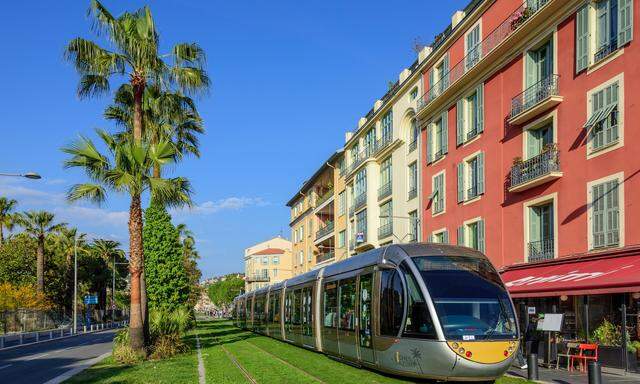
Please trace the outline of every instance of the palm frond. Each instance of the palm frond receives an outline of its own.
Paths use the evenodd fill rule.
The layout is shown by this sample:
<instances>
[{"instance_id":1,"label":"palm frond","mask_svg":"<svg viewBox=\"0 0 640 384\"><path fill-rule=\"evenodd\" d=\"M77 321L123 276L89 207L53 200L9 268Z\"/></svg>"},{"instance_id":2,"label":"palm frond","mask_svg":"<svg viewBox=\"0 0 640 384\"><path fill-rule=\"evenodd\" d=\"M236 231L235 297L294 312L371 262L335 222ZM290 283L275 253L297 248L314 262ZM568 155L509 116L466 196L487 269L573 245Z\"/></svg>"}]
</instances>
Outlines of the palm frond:
<instances>
[{"instance_id":1,"label":"palm frond","mask_svg":"<svg viewBox=\"0 0 640 384\"><path fill-rule=\"evenodd\" d=\"M73 186L68 190L67 195L67 199L71 202L82 200L87 200L99 205L103 203L106 199L107 194L103 186L96 184L84 183L86 184L77 184Z\"/></svg>"},{"instance_id":2,"label":"palm frond","mask_svg":"<svg viewBox=\"0 0 640 384\"><path fill-rule=\"evenodd\" d=\"M62 148L62 151L73 156L64 162L64 168L80 167L84 169L88 176L95 180L99 180L111 166L111 165L108 159L100 153L92 141L84 136L80 136L78 140L77 140L67 147Z\"/></svg>"},{"instance_id":3,"label":"palm frond","mask_svg":"<svg viewBox=\"0 0 640 384\"><path fill-rule=\"evenodd\" d=\"M152 200L166 206L172 207L191 206L192 202L191 198L192 190L190 182L185 178L180 177L167 179L149 177L148 182Z\"/></svg>"},{"instance_id":4,"label":"palm frond","mask_svg":"<svg viewBox=\"0 0 640 384\"><path fill-rule=\"evenodd\" d=\"M174 59L174 61L177 66L184 66L185 64L189 66L195 66L201 69L206 63L206 56L203 49L199 45L195 43L179 43L174 46L172 52Z\"/></svg>"},{"instance_id":5,"label":"palm frond","mask_svg":"<svg viewBox=\"0 0 640 384\"><path fill-rule=\"evenodd\" d=\"M184 92L191 93L199 93L208 91L210 84L209 78L206 72L200 68L191 66L173 66L170 71L170 77L171 81L176 83Z\"/></svg>"}]
</instances>

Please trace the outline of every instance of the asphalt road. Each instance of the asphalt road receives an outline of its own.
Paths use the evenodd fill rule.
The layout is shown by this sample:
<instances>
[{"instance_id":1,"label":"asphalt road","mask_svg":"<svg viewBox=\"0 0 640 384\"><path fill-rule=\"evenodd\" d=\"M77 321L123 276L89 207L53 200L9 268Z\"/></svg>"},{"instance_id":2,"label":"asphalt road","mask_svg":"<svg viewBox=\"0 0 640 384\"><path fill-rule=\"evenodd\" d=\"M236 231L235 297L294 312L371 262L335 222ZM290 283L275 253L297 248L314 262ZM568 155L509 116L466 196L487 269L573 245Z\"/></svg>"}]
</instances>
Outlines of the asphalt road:
<instances>
[{"instance_id":1,"label":"asphalt road","mask_svg":"<svg viewBox=\"0 0 640 384\"><path fill-rule=\"evenodd\" d=\"M99 356L112 350L112 342L116 329L81 335L64 339L50 341L33 345L29 345L0 352L0 383L20 383L39 384L44 383L64 373L73 369L84 362Z\"/></svg>"}]
</instances>

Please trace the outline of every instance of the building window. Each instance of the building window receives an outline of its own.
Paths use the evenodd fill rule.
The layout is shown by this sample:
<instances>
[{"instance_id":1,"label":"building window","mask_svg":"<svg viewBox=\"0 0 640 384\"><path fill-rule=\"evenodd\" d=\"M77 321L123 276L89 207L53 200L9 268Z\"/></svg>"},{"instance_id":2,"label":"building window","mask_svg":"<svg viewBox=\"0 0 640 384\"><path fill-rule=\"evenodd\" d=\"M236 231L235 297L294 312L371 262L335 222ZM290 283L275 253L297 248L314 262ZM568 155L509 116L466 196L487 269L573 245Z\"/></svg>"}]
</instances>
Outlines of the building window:
<instances>
[{"instance_id":1,"label":"building window","mask_svg":"<svg viewBox=\"0 0 640 384\"><path fill-rule=\"evenodd\" d=\"M471 221L467 222L458 228L457 239L458 245L466 246L477 250L484 253L485 247L485 229L484 220L480 219L476 219Z\"/></svg>"},{"instance_id":2,"label":"building window","mask_svg":"<svg viewBox=\"0 0 640 384\"><path fill-rule=\"evenodd\" d=\"M473 139L483 131L484 125L484 110L483 106L484 92L484 85L482 84L475 89L475 90L465 97L459 100L456 105L456 113L457 117L456 126L456 141L457 145L461 145Z\"/></svg>"},{"instance_id":3,"label":"building window","mask_svg":"<svg viewBox=\"0 0 640 384\"><path fill-rule=\"evenodd\" d=\"M595 152L613 145L619 141L619 107L618 103L619 97L619 83L617 81L591 94L590 101L591 105L590 116L584 127L589 131L589 148L591 152Z\"/></svg>"},{"instance_id":4,"label":"building window","mask_svg":"<svg viewBox=\"0 0 640 384\"><path fill-rule=\"evenodd\" d=\"M417 162L414 162L409 165L408 170L408 199L410 200L416 197L417 195L418 176L417 171Z\"/></svg>"},{"instance_id":5,"label":"building window","mask_svg":"<svg viewBox=\"0 0 640 384\"><path fill-rule=\"evenodd\" d=\"M359 144L360 143L356 142L351 149L351 164L355 164L358 160L359 154Z\"/></svg>"},{"instance_id":6,"label":"building window","mask_svg":"<svg viewBox=\"0 0 640 384\"><path fill-rule=\"evenodd\" d=\"M449 242L449 238L448 231L445 229L433 233L431 237L430 242L442 244L448 244Z\"/></svg>"},{"instance_id":7,"label":"building window","mask_svg":"<svg viewBox=\"0 0 640 384\"><path fill-rule=\"evenodd\" d=\"M528 207L529 220L528 225L528 238L529 240L527 245L528 261L533 262L549 259L553 259L555 254L554 225L554 209L553 202L547 202L537 205Z\"/></svg>"},{"instance_id":8,"label":"building window","mask_svg":"<svg viewBox=\"0 0 640 384\"><path fill-rule=\"evenodd\" d=\"M385 197L391 194L392 178L392 163L391 156L382 162L380 166L380 184L379 197Z\"/></svg>"},{"instance_id":9,"label":"building window","mask_svg":"<svg viewBox=\"0 0 640 384\"><path fill-rule=\"evenodd\" d=\"M444 156L448 151L448 144L447 140L448 134L448 111L444 111L439 118L427 126L427 159L428 163L436 161Z\"/></svg>"},{"instance_id":10,"label":"building window","mask_svg":"<svg viewBox=\"0 0 640 384\"><path fill-rule=\"evenodd\" d=\"M276 268L272 269L272 276L273 278L277 278L278 274L278 270L279 269Z\"/></svg>"},{"instance_id":11,"label":"building window","mask_svg":"<svg viewBox=\"0 0 640 384\"><path fill-rule=\"evenodd\" d=\"M528 51L525 58L525 103L526 105L528 100L533 102L539 99L535 93L540 91L540 87L532 87L535 85L547 79L552 75L554 70L553 41L551 37L550 39L537 46L537 47Z\"/></svg>"},{"instance_id":12,"label":"building window","mask_svg":"<svg viewBox=\"0 0 640 384\"><path fill-rule=\"evenodd\" d=\"M340 248L344 248L346 243L346 232L347 231L343 230L338 233L337 243L337 247Z\"/></svg>"},{"instance_id":13,"label":"building window","mask_svg":"<svg viewBox=\"0 0 640 384\"><path fill-rule=\"evenodd\" d=\"M633 36L633 0L600 0L589 2L577 11L576 22L576 71L579 72L585 69L590 65L600 62L611 54L631 41Z\"/></svg>"},{"instance_id":14,"label":"building window","mask_svg":"<svg viewBox=\"0 0 640 384\"><path fill-rule=\"evenodd\" d=\"M307 253L307 260L308 262L312 261L313 252L310 246Z\"/></svg>"},{"instance_id":15,"label":"building window","mask_svg":"<svg viewBox=\"0 0 640 384\"><path fill-rule=\"evenodd\" d=\"M312 236L313 232L313 219L311 218L308 223L308 229L307 234L309 237Z\"/></svg>"},{"instance_id":16,"label":"building window","mask_svg":"<svg viewBox=\"0 0 640 384\"><path fill-rule=\"evenodd\" d=\"M471 200L479 196L484 193L484 152L480 152L458 164L457 171L458 186L457 193L457 199L459 203Z\"/></svg>"},{"instance_id":17,"label":"building window","mask_svg":"<svg viewBox=\"0 0 640 384\"><path fill-rule=\"evenodd\" d=\"M382 142L386 142L391 140L392 139L393 131L393 114L391 110L385 114L382 118L381 120L381 124L382 134L381 133Z\"/></svg>"},{"instance_id":18,"label":"building window","mask_svg":"<svg viewBox=\"0 0 640 384\"><path fill-rule=\"evenodd\" d=\"M273 256L272 259L272 264L277 265L279 264L279 256Z\"/></svg>"},{"instance_id":19,"label":"building window","mask_svg":"<svg viewBox=\"0 0 640 384\"><path fill-rule=\"evenodd\" d=\"M447 52L444 56L442 60L432 68L429 72L429 98L432 99L440 95L444 90L448 88L449 82L449 53Z\"/></svg>"},{"instance_id":20,"label":"building window","mask_svg":"<svg viewBox=\"0 0 640 384\"><path fill-rule=\"evenodd\" d=\"M553 122L550 122L539 127L527 130L525 135L526 145L526 160L533 158L543 153L548 148L554 144Z\"/></svg>"},{"instance_id":21,"label":"building window","mask_svg":"<svg viewBox=\"0 0 640 384\"><path fill-rule=\"evenodd\" d=\"M304 261L304 252L305 251L301 250L299 252L299 265L303 265Z\"/></svg>"},{"instance_id":22,"label":"building window","mask_svg":"<svg viewBox=\"0 0 640 384\"><path fill-rule=\"evenodd\" d=\"M418 87L415 87L411 90L410 95L410 99L411 101L416 99L418 96Z\"/></svg>"},{"instance_id":23,"label":"building window","mask_svg":"<svg viewBox=\"0 0 640 384\"><path fill-rule=\"evenodd\" d=\"M376 132L375 127L369 129L366 133L364 137L364 147L365 157L369 156L373 151L375 147L376 137Z\"/></svg>"},{"instance_id":24,"label":"building window","mask_svg":"<svg viewBox=\"0 0 640 384\"><path fill-rule=\"evenodd\" d=\"M419 227L419 221L417 213L417 211L413 211L409 213L409 241L413 242L418 241Z\"/></svg>"},{"instance_id":25,"label":"building window","mask_svg":"<svg viewBox=\"0 0 640 384\"><path fill-rule=\"evenodd\" d=\"M354 206L359 206L366 201L367 181L366 167L357 173L355 179L354 190Z\"/></svg>"},{"instance_id":26,"label":"building window","mask_svg":"<svg viewBox=\"0 0 640 384\"><path fill-rule=\"evenodd\" d=\"M346 210L346 196L345 191L343 191L338 194L338 198L337 215L340 216L345 214Z\"/></svg>"},{"instance_id":27,"label":"building window","mask_svg":"<svg viewBox=\"0 0 640 384\"><path fill-rule=\"evenodd\" d=\"M367 210L365 209L356 214L356 234L358 233L362 233L364 237L364 238L366 242L367 230Z\"/></svg>"},{"instance_id":28,"label":"building window","mask_svg":"<svg viewBox=\"0 0 640 384\"><path fill-rule=\"evenodd\" d=\"M443 170L442 172L438 174L433 176L432 181L432 214L435 215L441 213L445 211L445 174Z\"/></svg>"},{"instance_id":29,"label":"building window","mask_svg":"<svg viewBox=\"0 0 640 384\"><path fill-rule=\"evenodd\" d=\"M465 44L465 53L466 57L465 66L466 70L470 69L474 66L480 61L481 53L481 39L480 24L476 24L466 35Z\"/></svg>"},{"instance_id":30,"label":"building window","mask_svg":"<svg viewBox=\"0 0 640 384\"><path fill-rule=\"evenodd\" d=\"M262 264L264 265L268 265L269 259L268 261L268 256L263 256L262 259Z\"/></svg>"},{"instance_id":31,"label":"building window","mask_svg":"<svg viewBox=\"0 0 640 384\"><path fill-rule=\"evenodd\" d=\"M592 249L620 246L620 197L619 179L615 179L600 183L592 186L591 189L590 219L592 228Z\"/></svg>"},{"instance_id":32,"label":"building window","mask_svg":"<svg viewBox=\"0 0 640 384\"><path fill-rule=\"evenodd\" d=\"M417 144L420 132L417 121L417 119L413 118L410 123L411 127L410 126L409 148L409 152L413 151L417 148Z\"/></svg>"},{"instance_id":33,"label":"building window","mask_svg":"<svg viewBox=\"0 0 640 384\"><path fill-rule=\"evenodd\" d=\"M393 217L392 200L390 200L379 207L380 211L380 217L379 238L389 237L393 232Z\"/></svg>"}]
</instances>

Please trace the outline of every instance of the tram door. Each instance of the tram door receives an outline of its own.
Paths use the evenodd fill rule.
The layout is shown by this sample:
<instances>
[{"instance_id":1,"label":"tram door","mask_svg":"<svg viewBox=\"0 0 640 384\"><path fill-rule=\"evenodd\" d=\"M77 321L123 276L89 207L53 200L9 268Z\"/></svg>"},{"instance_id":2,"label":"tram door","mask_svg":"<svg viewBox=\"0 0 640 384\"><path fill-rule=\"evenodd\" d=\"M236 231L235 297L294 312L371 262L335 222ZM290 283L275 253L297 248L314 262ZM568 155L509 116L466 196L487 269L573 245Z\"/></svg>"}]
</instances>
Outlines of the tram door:
<instances>
[{"instance_id":1,"label":"tram door","mask_svg":"<svg viewBox=\"0 0 640 384\"><path fill-rule=\"evenodd\" d=\"M344 278L339 281L339 310L338 333L338 340L340 355L345 359L357 361L358 357L356 343L357 336L356 331L356 324L357 322L356 307L357 287L356 276Z\"/></svg>"},{"instance_id":2,"label":"tram door","mask_svg":"<svg viewBox=\"0 0 640 384\"><path fill-rule=\"evenodd\" d=\"M358 325L358 345L360 352L360 357L361 361L374 364L373 334L372 323L372 305L373 283L373 273L369 272L359 276L358 303L358 314L359 318Z\"/></svg>"}]
</instances>

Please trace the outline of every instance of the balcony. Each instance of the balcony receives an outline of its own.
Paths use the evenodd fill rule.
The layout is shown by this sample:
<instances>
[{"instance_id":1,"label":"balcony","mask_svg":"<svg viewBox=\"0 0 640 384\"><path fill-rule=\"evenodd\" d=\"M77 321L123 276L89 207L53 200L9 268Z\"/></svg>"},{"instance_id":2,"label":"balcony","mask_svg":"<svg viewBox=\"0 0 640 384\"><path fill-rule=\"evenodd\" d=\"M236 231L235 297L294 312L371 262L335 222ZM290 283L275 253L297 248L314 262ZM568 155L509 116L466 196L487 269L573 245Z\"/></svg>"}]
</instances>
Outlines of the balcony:
<instances>
[{"instance_id":1,"label":"balcony","mask_svg":"<svg viewBox=\"0 0 640 384\"><path fill-rule=\"evenodd\" d=\"M414 140L410 142L408 148L408 152L410 153L416 150L417 148L417 140Z\"/></svg>"},{"instance_id":2,"label":"balcony","mask_svg":"<svg viewBox=\"0 0 640 384\"><path fill-rule=\"evenodd\" d=\"M417 189L416 187L412 187L408 192L408 200L411 200L417 197Z\"/></svg>"},{"instance_id":3,"label":"balcony","mask_svg":"<svg viewBox=\"0 0 640 384\"><path fill-rule=\"evenodd\" d=\"M610 42L600 47L594 56L594 63L597 63L607 57L618 49L618 43L617 38L612 38Z\"/></svg>"},{"instance_id":4,"label":"balcony","mask_svg":"<svg viewBox=\"0 0 640 384\"><path fill-rule=\"evenodd\" d=\"M316 263L318 264L331 260L335 258L335 252L331 251L331 252L322 253L316 257Z\"/></svg>"},{"instance_id":5,"label":"balcony","mask_svg":"<svg viewBox=\"0 0 640 384\"><path fill-rule=\"evenodd\" d=\"M353 207L353 212L365 206L366 204L366 193L361 193L361 194L355 197Z\"/></svg>"},{"instance_id":6,"label":"balcony","mask_svg":"<svg viewBox=\"0 0 640 384\"><path fill-rule=\"evenodd\" d=\"M562 177L562 173L560 170L559 151L553 146L538 155L525 161L519 162L513 165L510 173L509 188L509 192L520 192Z\"/></svg>"},{"instance_id":7,"label":"balcony","mask_svg":"<svg viewBox=\"0 0 640 384\"><path fill-rule=\"evenodd\" d=\"M263 282L268 282L271 280L270 279L267 272L267 274L263 273L258 273L246 277L245 281L248 283Z\"/></svg>"},{"instance_id":8,"label":"balcony","mask_svg":"<svg viewBox=\"0 0 640 384\"><path fill-rule=\"evenodd\" d=\"M419 113L431 103L460 80L467 73L473 71L477 68L483 67L482 62L489 56L498 51L497 56L505 54L508 49L513 48L508 44L503 44L507 39L513 35L516 31L523 30L523 34L529 33L527 30L532 28L523 28L528 20L541 11L551 0L539 0L532 5L523 4L515 10L496 28L488 35L475 47L471 48L465 57L456 64L446 73L442 77L439 81L434 84L430 84L430 89L423 94L417 101L418 109Z\"/></svg>"},{"instance_id":9,"label":"balcony","mask_svg":"<svg viewBox=\"0 0 640 384\"><path fill-rule=\"evenodd\" d=\"M329 221L325 226L319 229L316 233L316 241L317 241L328 235L332 233L334 229L334 223L333 221Z\"/></svg>"},{"instance_id":10,"label":"balcony","mask_svg":"<svg viewBox=\"0 0 640 384\"><path fill-rule=\"evenodd\" d=\"M563 97L559 95L559 91L558 82L559 76L554 74L549 76L528 88L523 92L512 99L511 110L509 116L509 124L521 124L529 120L543 112L552 108L562 102Z\"/></svg>"},{"instance_id":11,"label":"balcony","mask_svg":"<svg viewBox=\"0 0 640 384\"><path fill-rule=\"evenodd\" d=\"M554 239L552 238L541 240L528 243L528 262L534 262L552 259L554 259L555 252Z\"/></svg>"},{"instance_id":12,"label":"balcony","mask_svg":"<svg viewBox=\"0 0 640 384\"><path fill-rule=\"evenodd\" d=\"M316 209L322 208L321 207L322 205L328 201L334 196L334 192L333 188L332 188L322 195L321 197L317 198L316 205Z\"/></svg>"},{"instance_id":13,"label":"balcony","mask_svg":"<svg viewBox=\"0 0 640 384\"><path fill-rule=\"evenodd\" d=\"M470 200L473 199L478 196L478 188L477 184L475 185L473 185L469 188L467 190L466 200Z\"/></svg>"},{"instance_id":14,"label":"balcony","mask_svg":"<svg viewBox=\"0 0 640 384\"><path fill-rule=\"evenodd\" d=\"M392 221L388 223L383 225L378 228L378 239L382 239L391 236L393 232L393 228Z\"/></svg>"},{"instance_id":15,"label":"balcony","mask_svg":"<svg viewBox=\"0 0 640 384\"><path fill-rule=\"evenodd\" d=\"M391 195L392 193L392 185L391 180L383 185L378 189L378 201L379 201Z\"/></svg>"},{"instance_id":16,"label":"balcony","mask_svg":"<svg viewBox=\"0 0 640 384\"><path fill-rule=\"evenodd\" d=\"M379 153L385 149L385 148L389 147L393 140L391 135L387 135L389 136L384 136L377 140L373 152L374 155Z\"/></svg>"}]
</instances>

